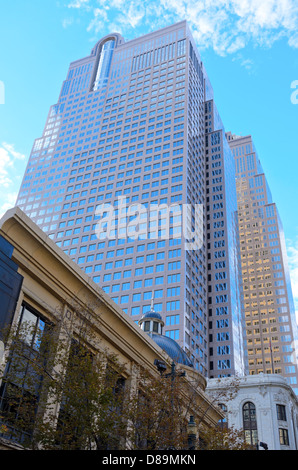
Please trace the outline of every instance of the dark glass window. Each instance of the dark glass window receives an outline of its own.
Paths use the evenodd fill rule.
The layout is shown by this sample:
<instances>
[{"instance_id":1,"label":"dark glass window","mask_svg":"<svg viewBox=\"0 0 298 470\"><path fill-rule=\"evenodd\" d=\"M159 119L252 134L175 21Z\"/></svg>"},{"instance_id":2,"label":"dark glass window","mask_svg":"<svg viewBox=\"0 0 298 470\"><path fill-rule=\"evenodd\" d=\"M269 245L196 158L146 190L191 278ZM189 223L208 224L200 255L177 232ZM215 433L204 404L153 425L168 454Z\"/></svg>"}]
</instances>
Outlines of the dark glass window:
<instances>
[{"instance_id":1,"label":"dark glass window","mask_svg":"<svg viewBox=\"0 0 298 470\"><path fill-rule=\"evenodd\" d=\"M251 402L246 402L243 406L243 426L245 438L245 441L249 444L253 445L257 445L258 441L257 425L256 414L256 410L255 405Z\"/></svg>"},{"instance_id":2,"label":"dark glass window","mask_svg":"<svg viewBox=\"0 0 298 470\"><path fill-rule=\"evenodd\" d=\"M276 404L277 414L277 419L282 421L286 421L286 407L283 405Z\"/></svg>"},{"instance_id":3,"label":"dark glass window","mask_svg":"<svg viewBox=\"0 0 298 470\"><path fill-rule=\"evenodd\" d=\"M289 441L288 430L283 428L279 428L279 432L280 444L283 445L289 445Z\"/></svg>"},{"instance_id":4,"label":"dark glass window","mask_svg":"<svg viewBox=\"0 0 298 470\"><path fill-rule=\"evenodd\" d=\"M23 304L18 329L18 334L12 344L9 355L0 389L0 424L4 425L7 429L3 437L22 443L31 438L33 429L41 385L42 379L40 370L36 365L39 361L41 357L41 348L43 335L46 325L38 312Z\"/></svg>"}]
</instances>

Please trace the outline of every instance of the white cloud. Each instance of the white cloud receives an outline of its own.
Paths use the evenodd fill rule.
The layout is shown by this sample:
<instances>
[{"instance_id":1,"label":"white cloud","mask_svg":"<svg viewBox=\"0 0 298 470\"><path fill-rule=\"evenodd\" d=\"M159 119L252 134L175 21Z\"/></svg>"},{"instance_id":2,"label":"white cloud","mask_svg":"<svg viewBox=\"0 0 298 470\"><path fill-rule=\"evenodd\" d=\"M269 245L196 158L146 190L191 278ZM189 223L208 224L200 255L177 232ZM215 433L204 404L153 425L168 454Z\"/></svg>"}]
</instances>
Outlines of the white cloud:
<instances>
[{"instance_id":1,"label":"white cloud","mask_svg":"<svg viewBox=\"0 0 298 470\"><path fill-rule=\"evenodd\" d=\"M3 142L2 144L2 148L11 155L12 159L23 160L26 158L25 155L19 152L18 152L14 149L14 145Z\"/></svg>"},{"instance_id":2,"label":"white cloud","mask_svg":"<svg viewBox=\"0 0 298 470\"><path fill-rule=\"evenodd\" d=\"M14 165L17 160L24 160L25 156L19 152L15 151L14 146L10 144L4 142L0 147L0 185L2 188L6 188L11 185L13 176Z\"/></svg>"},{"instance_id":3,"label":"white cloud","mask_svg":"<svg viewBox=\"0 0 298 470\"><path fill-rule=\"evenodd\" d=\"M0 186L2 190L0 194L0 214L2 215L6 210L14 205L17 195L18 188L20 180L20 175L24 172L25 156L21 153L15 150L14 146L5 142L0 145Z\"/></svg>"},{"instance_id":4,"label":"white cloud","mask_svg":"<svg viewBox=\"0 0 298 470\"><path fill-rule=\"evenodd\" d=\"M106 23L108 22L108 18L105 10L104 9L96 8L93 13L94 17L90 23L87 29L89 31L94 31L96 34L100 32L104 28Z\"/></svg>"},{"instance_id":5,"label":"white cloud","mask_svg":"<svg viewBox=\"0 0 298 470\"><path fill-rule=\"evenodd\" d=\"M294 34L290 37L289 41L289 45L294 48L298 48L298 32Z\"/></svg>"},{"instance_id":6,"label":"white cloud","mask_svg":"<svg viewBox=\"0 0 298 470\"><path fill-rule=\"evenodd\" d=\"M74 20L72 19L74 18L68 17L70 18L66 18L62 21L62 25L64 29L65 29L72 25Z\"/></svg>"},{"instance_id":7,"label":"white cloud","mask_svg":"<svg viewBox=\"0 0 298 470\"><path fill-rule=\"evenodd\" d=\"M144 8L143 4L138 4L138 2L132 2L129 6L128 10L126 11L125 15L123 15L122 19L125 19L125 23L134 28L141 22L144 17L146 13L146 9Z\"/></svg>"},{"instance_id":8,"label":"white cloud","mask_svg":"<svg viewBox=\"0 0 298 470\"><path fill-rule=\"evenodd\" d=\"M262 46L270 47L273 43L283 37L287 37L290 47L298 47L298 0L199 0L195 2L188 0L133 0L129 2L125 0L73 0L68 4L68 8L83 9L89 11L92 16L87 30L104 35L111 31L111 27L125 36L138 35L140 31L134 31L139 27L143 34L184 19L188 21L199 48L213 48L218 54L222 55L234 53L242 49L250 42Z\"/></svg>"},{"instance_id":9,"label":"white cloud","mask_svg":"<svg viewBox=\"0 0 298 470\"><path fill-rule=\"evenodd\" d=\"M0 204L0 219L5 213L5 212L15 206L16 201L18 192L12 192L10 193L5 194L3 200L1 197Z\"/></svg>"},{"instance_id":10,"label":"white cloud","mask_svg":"<svg viewBox=\"0 0 298 470\"><path fill-rule=\"evenodd\" d=\"M76 8L78 9L84 7L88 8L89 6L89 0L74 0L69 3L68 8Z\"/></svg>"}]
</instances>

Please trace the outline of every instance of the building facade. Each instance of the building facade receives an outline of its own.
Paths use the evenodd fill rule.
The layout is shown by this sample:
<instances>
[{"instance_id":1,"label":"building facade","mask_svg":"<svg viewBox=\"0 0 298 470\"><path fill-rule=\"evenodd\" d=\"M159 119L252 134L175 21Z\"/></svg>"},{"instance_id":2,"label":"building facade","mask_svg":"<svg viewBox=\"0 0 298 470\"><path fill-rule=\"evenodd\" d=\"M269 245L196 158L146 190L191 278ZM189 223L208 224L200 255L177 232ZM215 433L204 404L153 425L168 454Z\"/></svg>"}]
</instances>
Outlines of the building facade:
<instances>
[{"instance_id":1,"label":"building facade","mask_svg":"<svg viewBox=\"0 0 298 470\"><path fill-rule=\"evenodd\" d=\"M89 56L71 63L57 103L51 107L42 136L35 140L16 204L87 274L137 323L150 306L152 297L155 311L162 312L165 325L165 335L175 340L189 355L196 368L206 377L212 367L212 376L243 373L245 369L241 315L241 285L239 278L235 212L237 208L234 169L224 130L213 102L213 91L186 21L126 42L119 34L111 34L98 41Z\"/></svg>"},{"instance_id":2,"label":"building facade","mask_svg":"<svg viewBox=\"0 0 298 470\"><path fill-rule=\"evenodd\" d=\"M221 407L225 413L225 418L221 424L239 430L243 430L245 436L246 442L253 445L256 449L263 450L298 450L298 404L297 397L294 393L292 388L288 385L286 378L278 374L267 374L260 373L257 375L251 375L240 378L237 384L230 378L224 378L219 383L217 379L209 379L207 386L208 393ZM217 401L216 397L220 397L222 388L230 389L231 394L229 399L224 401L222 397ZM236 393L233 393L234 386Z\"/></svg>"},{"instance_id":3,"label":"building facade","mask_svg":"<svg viewBox=\"0 0 298 470\"><path fill-rule=\"evenodd\" d=\"M237 198L235 188L235 179L234 158L226 140L224 127L213 100L207 100L205 104L205 143L206 165L206 205L207 229L208 315L209 347L209 377L223 377L227 375L243 374L247 372L246 354L244 347L245 328L243 326L243 305L237 212Z\"/></svg>"},{"instance_id":4,"label":"building facade","mask_svg":"<svg viewBox=\"0 0 298 470\"><path fill-rule=\"evenodd\" d=\"M286 249L283 229L276 205L273 201L270 190L251 136L240 137L228 133L227 138L235 159L239 233L242 273L248 361L249 374L266 373L270 374L274 373L281 374L298 395L297 378L297 326L290 279L288 270Z\"/></svg>"},{"instance_id":5,"label":"building facade","mask_svg":"<svg viewBox=\"0 0 298 470\"><path fill-rule=\"evenodd\" d=\"M222 415L205 394L206 380L199 372L194 369L185 352L181 350L178 358L179 347L177 343L173 349L174 341L166 337L162 344L155 341L126 315L116 303L73 262L17 207L7 212L0 221L0 258L7 261L6 265L7 279L11 274L11 266L14 267L20 281L17 294L14 298L14 308L6 314L9 307L5 302L6 294L2 289L0 293L1 306L0 319L7 328L29 321L33 331L45 331L48 324L55 329L57 342L63 341L66 350L73 339L78 339L81 330L76 321L81 315L85 315L84 321L92 326L93 335L88 337L88 346L96 356L104 355L107 350L111 355L116 355L119 361L124 367L122 374L125 393L130 394L135 390L137 376L144 367L151 375L160 376L155 361L162 362L165 371L170 372L174 360L178 371L183 371L185 378L191 386L191 407L195 406L196 420L206 426L215 426ZM18 418L22 421L21 410L15 414L15 421L6 423L5 418L7 410L7 390L5 381L0 380L0 449L17 448L16 443L21 444L27 436L23 432L16 435ZM2 337L0 343L0 360L1 378L3 368L9 361L9 343ZM25 382L26 373L30 375L30 356L28 353L23 362L22 376ZM42 386L39 387L40 374L35 375L38 403L42 393ZM27 341L33 334L29 328L26 337ZM23 380L15 383L18 388L22 386ZM58 418L60 408L55 404ZM36 356L38 349L34 342L34 348ZM67 322L67 335L63 326ZM36 406L33 399L32 406Z\"/></svg>"}]
</instances>

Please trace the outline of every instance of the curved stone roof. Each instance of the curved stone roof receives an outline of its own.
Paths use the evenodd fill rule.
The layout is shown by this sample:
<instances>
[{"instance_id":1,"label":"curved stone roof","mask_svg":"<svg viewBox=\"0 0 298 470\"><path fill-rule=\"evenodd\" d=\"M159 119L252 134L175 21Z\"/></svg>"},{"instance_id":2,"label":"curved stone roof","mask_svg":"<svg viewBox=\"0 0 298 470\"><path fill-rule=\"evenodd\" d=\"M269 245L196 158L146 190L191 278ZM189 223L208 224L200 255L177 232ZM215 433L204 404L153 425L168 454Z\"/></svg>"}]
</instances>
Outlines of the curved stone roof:
<instances>
[{"instance_id":1,"label":"curved stone roof","mask_svg":"<svg viewBox=\"0 0 298 470\"><path fill-rule=\"evenodd\" d=\"M189 367L193 367L192 363L185 351L180 347L176 341L169 337L162 335L151 333L150 335L157 345L168 354L168 356L178 363L183 364Z\"/></svg>"}]
</instances>

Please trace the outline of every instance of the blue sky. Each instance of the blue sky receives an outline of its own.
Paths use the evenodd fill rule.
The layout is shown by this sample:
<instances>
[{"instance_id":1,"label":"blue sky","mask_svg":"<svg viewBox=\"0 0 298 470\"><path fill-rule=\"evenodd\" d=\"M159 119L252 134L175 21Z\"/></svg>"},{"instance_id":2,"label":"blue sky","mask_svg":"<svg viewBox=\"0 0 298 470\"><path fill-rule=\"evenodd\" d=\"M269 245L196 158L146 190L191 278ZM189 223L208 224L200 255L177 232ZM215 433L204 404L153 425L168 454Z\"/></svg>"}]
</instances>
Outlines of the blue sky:
<instances>
[{"instance_id":1,"label":"blue sky","mask_svg":"<svg viewBox=\"0 0 298 470\"><path fill-rule=\"evenodd\" d=\"M204 0L191 1L187 0L136 0L132 1L116 0L12 0L0 6L0 213L13 206L34 138L39 137L42 133L49 107L56 102L70 62L88 55L95 42L103 36L113 31L121 33L127 41L133 38L184 19L188 21L214 89L215 100L226 129L240 135L252 135L275 201L278 206L285 232L294 294L298 304L298 225L296 204L298 200L298 106L297 102L298 79L298 0Z\"/></svg>"}]
</instances>

